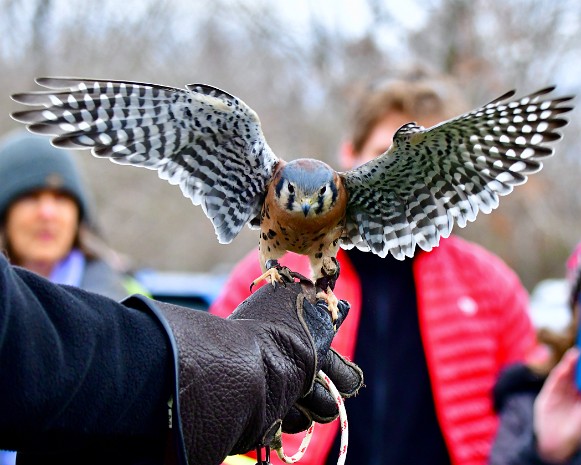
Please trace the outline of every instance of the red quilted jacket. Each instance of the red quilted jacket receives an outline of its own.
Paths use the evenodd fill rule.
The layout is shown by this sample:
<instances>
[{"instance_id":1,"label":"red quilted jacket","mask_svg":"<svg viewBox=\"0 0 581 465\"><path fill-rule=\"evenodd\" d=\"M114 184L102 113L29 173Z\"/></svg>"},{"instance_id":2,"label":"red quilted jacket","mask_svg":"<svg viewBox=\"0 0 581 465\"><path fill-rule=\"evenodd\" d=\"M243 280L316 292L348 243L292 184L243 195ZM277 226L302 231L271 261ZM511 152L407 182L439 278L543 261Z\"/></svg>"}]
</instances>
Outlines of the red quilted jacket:
<instances>
[{"instance_id":1,"label":"red quilted jacket","mask_svg":"<svg viewBox=\"0 0 581 465\"><path fill-rule=\"evenodd\" d=\"M427 365L432 383L437 416L453 465L482 465L486 463L497 426L497 419L493 411L491 392L500 369L509 363L525 359L536 347L535 333L527 313L528 296L517 276L497 257L476 245L453 236L445 240L430 253L420 252L414 263L414 268L421 335L426 352ZM335 289L337 297L351 302L351 313L334 340L333 347L350 359L354 355L361 309L361 289L359 279L346 253L340 250L341 275ZM209 310L213 313L225 317L249 295L249 282L261 274L256 250L248 255L236 266L224 288L224 292ZM311 444L301 463L305 465L323 464L339 428L336 421L329 425L317 425ZM309 266L306 257L288 253L280 262L293 270L309 276ZM295 454L303 435L284 435L283 444L288 455ZM272 463L282 463L275 456Z\"/></svg>"}]
</instances>

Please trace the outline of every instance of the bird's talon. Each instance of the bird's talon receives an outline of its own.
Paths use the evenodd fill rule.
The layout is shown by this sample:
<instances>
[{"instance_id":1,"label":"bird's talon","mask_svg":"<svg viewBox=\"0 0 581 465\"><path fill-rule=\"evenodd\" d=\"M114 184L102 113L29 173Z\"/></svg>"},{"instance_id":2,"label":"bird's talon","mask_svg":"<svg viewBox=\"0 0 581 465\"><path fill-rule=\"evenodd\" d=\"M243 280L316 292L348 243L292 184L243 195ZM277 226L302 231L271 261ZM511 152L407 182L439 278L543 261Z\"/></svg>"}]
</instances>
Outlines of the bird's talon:
<instances>
[{"instance_id":1,"label":"bird's talon","mask_svg":"<svg viewBox=\"0 0 581 465\"><path fill-rule=\"evenodd\" d=\"M339 301L329 286L326 291L322 291L317 293L316 297L325 300L327 303L329 313L330 312L335 332L336 330L336 322L338 318L339 311L338 306Z\"/></svg>"},{"instance_id":2,"label":"bird's talon","mask_svg":"<svg viewBox=\"0 0 581 465\"><path fill-rule=\"evenodd\" d=\"M250 290L261 281L265 280L271 283L276 290L276 283L282 284L285 288L287 283L294 283L295 273L291 271L288 267L280 265L277 260L268 260L265 265L267 269L267 271L253 281L250 286Z\"/></svg>"},{"instance_id":3,"label":"bird's talon","mask_svg":"<svg viewBox=\"0 0 581 465\"><path fill-rule=\"evenodd\" d=\"M294 277L293 273L288 267L284 266L279 266L278 270L280 277L285 279L281 279L281 281L286 288L286 282L290 283L294 283Z\"/></svg>"}]
</instances>

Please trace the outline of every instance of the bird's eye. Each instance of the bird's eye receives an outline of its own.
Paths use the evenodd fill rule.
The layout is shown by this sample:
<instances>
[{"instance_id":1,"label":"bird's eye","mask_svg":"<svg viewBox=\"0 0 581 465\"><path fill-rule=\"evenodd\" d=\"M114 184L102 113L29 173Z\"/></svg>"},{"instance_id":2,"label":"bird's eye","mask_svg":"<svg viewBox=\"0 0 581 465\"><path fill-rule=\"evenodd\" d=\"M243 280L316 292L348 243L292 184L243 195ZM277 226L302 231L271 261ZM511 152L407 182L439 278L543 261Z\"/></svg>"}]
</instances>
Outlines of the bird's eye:
<instances>
[{"instance_id":1,"label":"bird's eye","mask_svg":"<svg viewBox=\"0 0 581 465\"><path fill-rule=\"evenodd\" d=\"M290 194L294 194L295 192L295 190L293 184L289 183L288 186L288 190Z\"/></svg>"},{"instance_id":2,"label":"bird's eye","mask_svg":"<svg viewBox=\"0 0 581 465\"><path fill-rule=\"evenodd\" d=\"M323 186L320 190L320 195L324 195L326 191L326 186Z\"/></svg>"}]
</instances>

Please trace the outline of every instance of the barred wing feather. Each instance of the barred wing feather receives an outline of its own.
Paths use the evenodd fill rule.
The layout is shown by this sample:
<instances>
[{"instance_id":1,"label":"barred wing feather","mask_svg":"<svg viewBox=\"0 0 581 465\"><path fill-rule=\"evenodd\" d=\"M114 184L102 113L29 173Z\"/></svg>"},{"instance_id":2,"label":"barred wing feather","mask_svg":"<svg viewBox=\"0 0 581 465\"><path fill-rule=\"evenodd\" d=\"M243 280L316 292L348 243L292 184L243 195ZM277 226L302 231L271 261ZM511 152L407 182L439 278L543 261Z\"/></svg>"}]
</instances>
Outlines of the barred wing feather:
<instances>
[{"instance_id":1,"label":"barred wing feather","mask_svg":"<svg viewBox=\"0 0 581 465\"><path fill-rule=\"evenodd\" d=\"M427 251L438 244L441 237L448 237L455 222L461 227L474 220L479 212L489 213L498 206L500 196L509 194L514 186L524 183L529 175L541 170L543 159L552 155L553 149L548 145L561 137L557 130L568 123L561 115L571 110L566 104L572 97L549 99L545 96L555 88L549 87L517 100L508 101L515 93L510 92L480 108L428 129L409 123L398 130L391 147L381 156L355 169L341 174L349 194L346 229L341 241L342 247L369 250L383 257L390 253L399 259L413 256L416 245Z\"/></svg>"}]
</instances>

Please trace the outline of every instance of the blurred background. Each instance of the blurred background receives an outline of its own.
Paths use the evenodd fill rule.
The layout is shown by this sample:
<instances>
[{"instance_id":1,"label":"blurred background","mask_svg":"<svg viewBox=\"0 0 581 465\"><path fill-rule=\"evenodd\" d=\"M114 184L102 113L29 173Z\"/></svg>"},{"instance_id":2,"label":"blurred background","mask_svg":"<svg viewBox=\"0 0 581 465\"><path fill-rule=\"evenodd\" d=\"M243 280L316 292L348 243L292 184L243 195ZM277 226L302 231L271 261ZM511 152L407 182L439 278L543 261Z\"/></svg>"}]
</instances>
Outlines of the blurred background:
<instances>
[{"instance_id":1,"label":"blurred background","mask_svg":"<svg viewBox=\"0 0 581 465\"><path fill-rule=\"evenodd\" d=\"M107 78L152 82L179 87L198 81L220 87L243 99L260 115L270 147L286 160L306 156L321 158L336 168L336 152L348 129L350 109L358 94L368 85L416 66L453 75L461 83L471 110L516 87L519 95L556 83L560 94L581 94L581 3L577 0L357 0L304 0L282 1L254 0L99 0L0 0L0 73L2 112L0 134L19 127L8 115L19 108L9 97L12 93L38 89L33 78L44 75ZM223 273L257 243L257 232L247 229L229 246L218 245L210 221L177 188L159 180L154 171L122 167L80 151L78 157L94 193L102 232L112 246L131 257L134 268L194 272ZM576 109L553 158L547 160L544 170L501 201L498 210L455 232L493 250L518 272L529 291L542 279L564 276L564 261L575 243L581 240L581 109Z\"/></svg>"}]
</instances>

